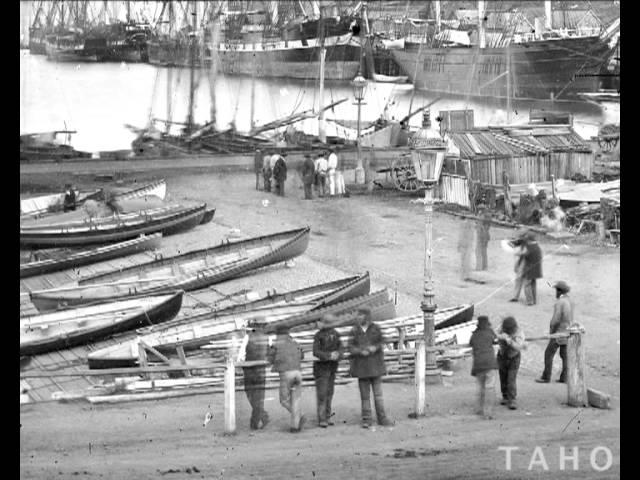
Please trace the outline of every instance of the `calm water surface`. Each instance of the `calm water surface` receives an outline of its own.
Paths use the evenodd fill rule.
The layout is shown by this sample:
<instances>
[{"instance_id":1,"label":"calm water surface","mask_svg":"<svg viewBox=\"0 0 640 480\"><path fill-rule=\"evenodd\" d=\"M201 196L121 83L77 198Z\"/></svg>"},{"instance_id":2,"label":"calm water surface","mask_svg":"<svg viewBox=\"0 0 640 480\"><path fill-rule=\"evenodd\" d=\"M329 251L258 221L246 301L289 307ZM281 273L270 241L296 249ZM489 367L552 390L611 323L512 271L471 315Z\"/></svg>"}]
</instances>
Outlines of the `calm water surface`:
<instances>
[{"instance_id":1,"label":"calm water surface","mask_svg":"<svg viewBox=\"0 0 640 480\"><path fill-rule=\"evenodd\" d=\"M171 119L183 122L187 116L190 76L189 70L160 68L146 64L128 63L60 63L48 61L45 56L32 55L26 50L20 50L20 134L66 129L78 130L71 142L76 149L90 152L129 149L135 135L124 124L143 128L151 117L167 119L168 98L171 106ZM254 121L257 125L319 106L317 79L306 81L255 79ZM215 83L217 128L227 128L234 120L239 131L248 131L251 119L251 77L218 76ZM580 102L553 105L546 101L534 102L514 102L511 122L527 123L529 108L561 109L573 113L576 130L585 138L596 135L600 124L619 122L619 105L610 105L603 108ZM399 90L391 85L370 83L367 88L362 113L362 122L371 122L380 116L388 103L390 115L400 118L408 113L413 93ZM433 120L439 110L473 108L476 125L502 124L507 122L506 101L470 100L463 98L441 98L431 108ZM328 82L325 87L324 105L343 98L349 99L326 114L327 118L354 120L358 117L351 87L347 82ZM211 99L209 79L205 71L196 76L195 121L202 124L210 119ZM428 92L415 92L412 105L413 110L438 98ZM297 124L304 132L317 134L317 121L311 119ZM349 135L353 133L327 122L327 135ZM422 117L419 113L411 119L411 125L419 125Z\"/></svg>"}]
</instances>

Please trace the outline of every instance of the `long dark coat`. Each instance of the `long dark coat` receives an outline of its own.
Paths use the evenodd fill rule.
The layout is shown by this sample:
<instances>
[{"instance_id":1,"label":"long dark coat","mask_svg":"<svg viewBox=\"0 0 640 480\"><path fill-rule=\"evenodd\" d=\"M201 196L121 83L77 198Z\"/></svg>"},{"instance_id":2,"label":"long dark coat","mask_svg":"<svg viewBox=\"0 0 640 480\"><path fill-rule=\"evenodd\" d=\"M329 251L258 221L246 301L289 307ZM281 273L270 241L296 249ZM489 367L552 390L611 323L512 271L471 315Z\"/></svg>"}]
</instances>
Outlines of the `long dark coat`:
<instances>
[{"instance_id":1,"label":"long dark coat","mask_svg":"<svg viewBox=\"0 0 640 480\"><path fill-rule=\"evenodd\" d=\"M350 362L350 375L359 378L365 378L378 377L386 374L383 349L384 339L381 331L378 325L372 323L365 333L360 326L353 327L351 331L351 339L349 343L349 351L351 355ZM374 346L377 348L375 352L363 357L362 352L370 346Z\"/></svg>"},{"instance_id":2,"label":"long dark coat","mask_svg":"<svg viewBox=\"0 0 640 480\"><path fill-rule=\"evenodd\" d=\"M303 164L302 172L303 182L306 185L312 185L315 180L315 164L311 158L306 158Z\"/></svg>"},{"instance_id":3,"label":"long dark coat","mask_svg":"<svg viewBox=\"0 0 640 480\"><path fill-rule=\"evenodd\" d=\"M473 359L471 374L473 376L498 368L496 357L493 346L493 342L497 338L495 332L489 327L484 328L478 328L473 332L469 343L472 347Z\"/></svg>"},{"instance_id":4,"label":"long dark coat","mask_svg":"<svg viewBox=\"0 0 640 480\"><path fill-rule=\"evenodd\" d=\"M528 242L526 246L526 252L524 256L524 265L523 278L530 280L537 279L543 277L542 268L542 251L537 242Z\"/></svg>"},{"instance_id":5,"label":"long dark coat","mask_svg":"<svg viewBox=\"0 0 640 480\"><path fill-rule=\"evenodd\" d=\"M275 179L279 182L285 181L287 177L287 169L285 161L280 157L276 162L273 171L273 175Z\"/></svg>"}]
</instances>

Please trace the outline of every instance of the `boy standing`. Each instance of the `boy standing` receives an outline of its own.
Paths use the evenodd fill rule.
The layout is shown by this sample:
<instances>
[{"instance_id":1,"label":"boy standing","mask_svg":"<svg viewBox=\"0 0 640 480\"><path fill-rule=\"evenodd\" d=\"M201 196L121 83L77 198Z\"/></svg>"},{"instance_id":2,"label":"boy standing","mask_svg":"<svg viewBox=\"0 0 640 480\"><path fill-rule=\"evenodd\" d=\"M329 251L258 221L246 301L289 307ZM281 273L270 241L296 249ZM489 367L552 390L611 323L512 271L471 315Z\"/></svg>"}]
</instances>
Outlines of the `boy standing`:
<instances>
[{"instance_id":1,"label":"boy standing","mask_svg":"<svg viewBox=\"0 0 640 480\"><path fill-rule=\"evenodd\" d=\"M483 416L486 419L492 419L493 407L495 399L495 371L497 368L496 358L493 346L494 341L497 337L491 326L488 316L479 316L477 322L477 328L473 333L469 342L472 348L473 363L471 375L476 377L477 385L477 406L478 414Z\"/></svg>"}]
</instances>

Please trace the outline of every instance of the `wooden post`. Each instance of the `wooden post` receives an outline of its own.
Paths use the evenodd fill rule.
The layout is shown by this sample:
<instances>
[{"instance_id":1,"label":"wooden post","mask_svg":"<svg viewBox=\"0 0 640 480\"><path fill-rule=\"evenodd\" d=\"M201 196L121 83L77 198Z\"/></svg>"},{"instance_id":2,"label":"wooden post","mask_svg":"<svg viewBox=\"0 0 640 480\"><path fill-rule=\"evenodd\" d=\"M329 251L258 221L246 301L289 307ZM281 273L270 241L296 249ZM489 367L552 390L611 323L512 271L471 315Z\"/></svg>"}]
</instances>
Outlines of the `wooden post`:
<instances>
[{"instance_id":1,"label":"wooden post","mask_svg":"<svg viewBox=\"0 0 640 480\"><path fill-rule=\"evenodd\" d=\"M226 361L226 367L224 381L224 435L234 435L236 431L235 404L235 367L233 357L232 355L228 355Z\"/></svg>"},{"instance_id":2,"label":"wooden post","mask_svg":"<svg viewBox=\"0 0 640 480\"><path fill-rule=\"evenodd\" d=\"M415 378L415 417L425 416L426 404L425 375L426 371L426 345L424 341L418 341L416 346L417 348L415 359Z\"/></svg>"},{"instance_id":3,"label":"wooden post","mask_svg":"<svg viewBox=\"0 0 640 480\"><path fill-rule=\"evenodd\" d=\"M405 339L406 331L404 327L397 327L398 333L398 349L404 350L406 347Z\"/></svg>"},{"instance_id":4,"label":"wooden post","mask_svg":"<svg viewBox=\"0 0 640 480\"><path fill-rule=\"evenodd\" d=\"M505 171L503 171L504 200L505 213L510 219L513 214L512 207L511 196L508 173Z\"/></svg>"},{"instance_id":5,"label":"wooden post","mask_svg":"<svg viewBox=\"0 0 640 480\"><path fill-rule=\"evenodd\" d=\"M585 357L583 337L585 330L580 324L574 324L568 329L569 335L567 346L567 379L568 405L575 407L583 407L588 406L588 401L585 374Z\"/></svg>"},{"instance_id":6,"label":"wooden post","mask_svg":"<svg viewBox=\"0 0 640 480\"><path fill-rule=\"evenodd\" d=\"M148 367L146 351L142 342L139 342L138 347L138 353L139 363L142 368L146 368ZM150 374L146 373L145 372L142 376L146 379L150 378Z\"/></svg>"},{"instance_id":7,"label":"wooden post","mask_svg":"<svg viewBox=\"0 0 640 480\"><path fill-rule=\"evenodd\" d=\"M555 175L551 175L551 179L552 195L553 200L556 201L558 200L557 196L557 192Z\"/></svg>"},{"instance_id":8,"label":"wooden post","mask_svg":"<svg viewBox=\"0 0 640 480\"><path fill-rule=\"evenodd\" d=\"M187 365L186 357L184 351L184 349L182 345L181 345L176 348L178 356L180 360L180 361L183 365ZM191 377L191 372L188 370L184 371L186 377Z\"/></svg>"}]
</instances>

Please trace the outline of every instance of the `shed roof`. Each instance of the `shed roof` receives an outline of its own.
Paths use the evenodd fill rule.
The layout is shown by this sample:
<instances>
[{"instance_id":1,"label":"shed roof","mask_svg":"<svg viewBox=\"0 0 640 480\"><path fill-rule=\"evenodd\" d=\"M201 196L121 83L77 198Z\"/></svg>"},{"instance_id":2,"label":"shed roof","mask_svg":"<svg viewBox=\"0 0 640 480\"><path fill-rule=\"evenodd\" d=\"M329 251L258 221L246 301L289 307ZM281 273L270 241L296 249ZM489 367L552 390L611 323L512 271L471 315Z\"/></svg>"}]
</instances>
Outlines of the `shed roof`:
<instances>
[{"instance_id":1,"label":"shed roof","mask_svg":"<svg viewBox=\"0 0 640 480\"><path fill-rule=\"evenodd\" d=\"M461 158L472 158L482 156L526 156L538 153L547 153L551 151L565 151L569 150L592 151L591 147L570 127L550 127L526 126L519 127L510 127L506 128L496 127L458 132L449 132L448 134L454 144L459 149Z\"/></svg>"}]
</instances>

